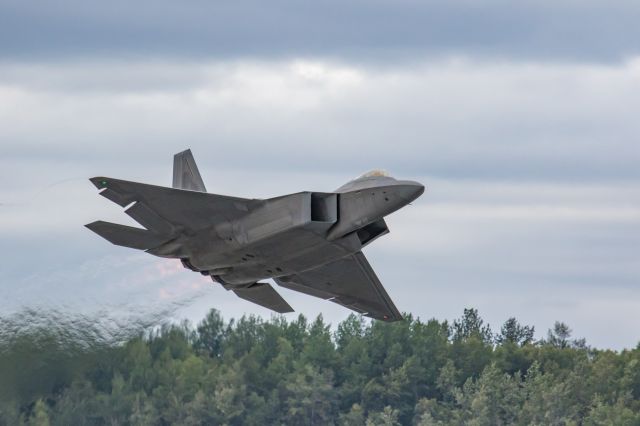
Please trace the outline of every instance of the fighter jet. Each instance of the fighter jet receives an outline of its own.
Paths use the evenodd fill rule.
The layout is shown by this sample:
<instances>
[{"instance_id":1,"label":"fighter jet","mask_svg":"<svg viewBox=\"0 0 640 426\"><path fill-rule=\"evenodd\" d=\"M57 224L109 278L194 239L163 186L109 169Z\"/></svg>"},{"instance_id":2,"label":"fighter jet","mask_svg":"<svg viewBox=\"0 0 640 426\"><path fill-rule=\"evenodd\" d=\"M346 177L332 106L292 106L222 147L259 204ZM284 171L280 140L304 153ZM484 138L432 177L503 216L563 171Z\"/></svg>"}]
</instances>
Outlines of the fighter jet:
<instances>
[{"instance_id":1,"label":"fighter jet","mask_svg":"<svg viewBox=\"0 0 640 426\"><path fill-rule=\"evenodd\" d=\"M350 181L333 192L301 192L268 199L248 199L207 193L191 151L187 150L174 155L172 188L158 186L104 177L94 177L89 180L100 190L99 194L125 208L125 212L145 229L101 221L90 223L86 227L116 245L142 250L159 257L180 259L184 267L207 276L241 298L280 313L293 312L291 307L265 279L272 279L280 286L337 303L371 318L387 321L401 320L402 316L385 290L362 252L363 248L389 231L383 217L410 203L424 192L424 186L417 182L393 179L386 172L375 170Z\"/></svg>"}]
</instances>

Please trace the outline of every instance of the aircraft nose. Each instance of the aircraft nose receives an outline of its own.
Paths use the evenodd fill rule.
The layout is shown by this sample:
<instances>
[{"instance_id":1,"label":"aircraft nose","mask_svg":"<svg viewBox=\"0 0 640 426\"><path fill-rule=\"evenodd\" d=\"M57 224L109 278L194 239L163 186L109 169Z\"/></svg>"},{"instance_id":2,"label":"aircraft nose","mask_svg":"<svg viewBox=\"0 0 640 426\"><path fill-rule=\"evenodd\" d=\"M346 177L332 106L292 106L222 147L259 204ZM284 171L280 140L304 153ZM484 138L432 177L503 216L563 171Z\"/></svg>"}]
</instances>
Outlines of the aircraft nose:
<instances>
[{"instance_id":1,"label":"aircraft nose","mask_svg":"<svg viewBox=\"0 0 640 426\"><path fill-rule=\"evenodd\" d=\"M398 195L408 203L412 202L424 193L425 187L421 183L412 181L405 181L398 187Z\"/></svg>"}]
</instances>

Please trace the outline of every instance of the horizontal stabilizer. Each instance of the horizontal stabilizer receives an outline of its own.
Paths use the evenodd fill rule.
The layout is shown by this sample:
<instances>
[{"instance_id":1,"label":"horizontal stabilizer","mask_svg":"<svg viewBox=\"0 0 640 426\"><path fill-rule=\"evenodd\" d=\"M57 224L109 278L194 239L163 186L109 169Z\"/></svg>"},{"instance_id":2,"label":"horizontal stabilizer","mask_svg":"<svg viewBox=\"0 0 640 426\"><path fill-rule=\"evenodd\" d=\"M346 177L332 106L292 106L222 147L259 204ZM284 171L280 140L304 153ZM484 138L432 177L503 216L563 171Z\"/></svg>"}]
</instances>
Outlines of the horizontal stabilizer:
<instances>
[{"instance_id":1,"label":"horizontal stabilizer","mask_svg":"<svg viewBox=\"0 0 640 426\"><path fill-rule=\"evenodd\" d=\"M146 228L156 233L170 235L174 232L174 228L170 222L161 217L154 211L141 202L136 202L124 212Z\"/></svg>"},{"instance_id":2,"label":"horizontal stabilizer","mask_svg":"<svg viewBox=\"0 0 640 426\"><path fill-rule=\"evenodd\" d=\"M279 313L285 313L294 311L291 307L273 288L269 283L256 283L248 287L233 289L234 293L239 297Z\"/></svg>"},{"instance_id":3,"label":"horizontal stabilizer","mask_svg":"<svg viewBox=\"0 0 640 426\"><path fill-rule=\"evenodd\" d=\"M86 227L112 243L116 245L143 250L154 248L160 245L170 239L170 237L161 235L147 230L108 222L102 221L97 221L86 225Z\"/></svg>"},{"instance_id":4,"label":"horizontal stabilizer","mask_svg":"<svg viewBox=\"0 0 640 426\"><path fill-rule=\"evenodd\" d=\"M206 192L206 188L199 172L193 156L190 149L184 151L174 155L173 178L173 188L189 190L202 192Z\"/></svg>"}]
</instances>

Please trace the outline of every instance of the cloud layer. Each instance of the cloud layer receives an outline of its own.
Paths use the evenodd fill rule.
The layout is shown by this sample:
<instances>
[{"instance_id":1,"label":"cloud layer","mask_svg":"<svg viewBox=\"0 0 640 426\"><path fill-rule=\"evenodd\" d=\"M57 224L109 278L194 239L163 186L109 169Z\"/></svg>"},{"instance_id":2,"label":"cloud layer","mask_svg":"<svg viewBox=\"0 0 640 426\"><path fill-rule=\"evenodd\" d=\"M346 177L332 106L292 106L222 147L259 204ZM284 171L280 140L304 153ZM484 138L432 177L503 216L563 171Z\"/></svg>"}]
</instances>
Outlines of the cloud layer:
<instances>
[{"instance_id":1,"label":"cloud layer","mask_svg":"<svg viewBox=\"0 0 640 426\"><path fill-rule=\"evenodd\" d=\"M614 180L637 178L640 155L635 138L640 132L634 113L640 106L640 60L610 66L521 63L491 63L453 59L383 70L318 61L191 63L80 63L45 66L6 64L0 68L0 117L5 145L5 159L28 153L31 159L53 155L96 161L117 158L127 163L143 153L150 164L159 163L169 153L187 144L200 146L201 155L216 158L216 167L242 163L266 169L279 162L298 170L336 171L345 167L364 169L383 163L387 168L445 177L474 178ZM393 146L403 149L396 155L388 155Z\"/></svg>"},{"instance_id":2,"label":"cloud layer","mask_svg":"<svg viewBox=\"0 0 640 426\"><path fill-rule=\"evenodd\" d=\"M334 60L217 60L177 62L168 59L32 62L6 61L0 65L0 236L0 253L4 256L0 284L10 307L55 305L97 311L130 300L154 306L199 298L184 314L196 319L213 305L229 317L246 312L269 314L188 272L165 274L173 263L111 246L80 226L96 219L130 223L119 207L105 201L85 179L98 175L169 185L172 154L191 146L209 191L261 198L302 190L331 190L369 168L384 167L400 178L420 180L429 188L420 200L388 218L392 233L367 249L367 254L399 308L423 317L454 318L467 306L477 306L495 328L512 314L543 331L559 318L595 345L620 348L637 344L640 266L636 255L640 242L640 151L637 146L640 126L634 115L640 106L640 61L632 58L619 63L601 64L479 60L468 57L452 57L381 67ZM321 312L333 323L347 316L348 310L282 289L282 294L297 310L311 316ZM605 328L604 322L626 325Z\"/></svg>"},{"instance_id":3,"label":"cloud layer","mask_svg":"<svg viewBox=\"0 0 640 426\"><path fill-rule=\"evenodd\" d=\"M0 57L11 58L140 56L208 58L329 56L367 61L406 60L417 56L458 54L498 57L600 61L617 61L639 53L638 48L640 10L634 0L606 2L596 0L553 2L548 0L511 2L506 0L472 1L400 0L299 2L291 0L272 1L267 5L258 0L173 2L165 0L128 2L121 0L97 3L67 0L54 3L7 0L0 7Z\"/></svg>"}]
</instances>

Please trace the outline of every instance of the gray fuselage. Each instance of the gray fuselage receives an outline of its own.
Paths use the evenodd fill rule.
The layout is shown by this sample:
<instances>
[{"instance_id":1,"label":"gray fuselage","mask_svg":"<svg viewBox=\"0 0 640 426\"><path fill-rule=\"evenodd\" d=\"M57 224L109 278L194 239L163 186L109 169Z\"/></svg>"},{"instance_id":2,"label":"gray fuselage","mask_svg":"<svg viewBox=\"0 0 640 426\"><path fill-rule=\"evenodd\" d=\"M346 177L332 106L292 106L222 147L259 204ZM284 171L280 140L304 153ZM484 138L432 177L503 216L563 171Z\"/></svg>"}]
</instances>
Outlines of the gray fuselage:
<instances>
[{"instance_id":1,"label":"gray fuselage","mask_svg":"<svg viewBox=\"0 0 640 426\"><path fill-rule=\"evenodd\" d=\"M283 277L293 273L312 269L360 251L363 247L388 231L383 217L410 203L424 192L424 185L411 181L400 181L387 176L364 176L348 183L332 193L302 192L261 201L244 212L241 205L233 217L211 217L210 221L213 225L192 235L183 235L147 252L164 257L180 257L186 267L210 276L227 287L242 287L266 278Z\"/></svg>"}]
</instances>

